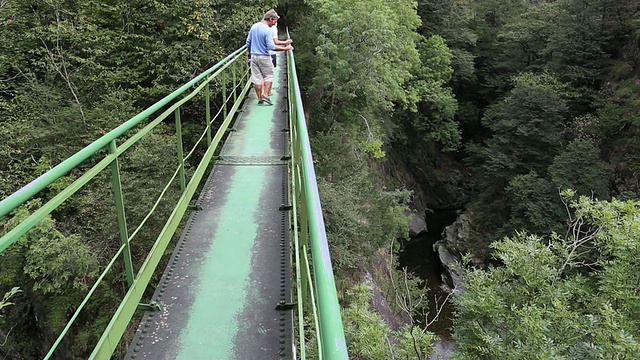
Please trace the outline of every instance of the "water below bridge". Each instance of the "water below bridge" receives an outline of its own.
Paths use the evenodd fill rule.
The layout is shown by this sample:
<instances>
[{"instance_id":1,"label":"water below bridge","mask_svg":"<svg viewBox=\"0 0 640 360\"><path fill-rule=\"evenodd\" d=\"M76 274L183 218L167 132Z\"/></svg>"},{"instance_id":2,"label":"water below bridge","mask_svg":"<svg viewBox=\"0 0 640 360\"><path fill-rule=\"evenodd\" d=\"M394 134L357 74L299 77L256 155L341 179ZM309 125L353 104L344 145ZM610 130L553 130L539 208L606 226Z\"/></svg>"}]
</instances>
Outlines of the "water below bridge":
<instances>
[{"instance_id":1,"label":"water below bridge","mask_svg":"<svg viewBox=\"0 0 640 360\"><path fill-rule=\"evenodd\" d=\"M428 232L411 239L400 253L399 260L399 268L406 268L426 282L426 288L428 289L429 307L428 321L431 321L437 312L434 296L438 299L438 304L442 303L448 294L443 288L441 275L443 268L437 253L433 251L433 244L442 238L441 234L445 228L453 223L457 218L456 209L451 210L437 210L426 217ZM435 345L443 354L436 357L430 359L448 359L447 354L453 346L451 339L451 332L453 313L453 307L451 303L446 303L443 308L438 319L430 325L428 330L438 335L441 340Z\"/></svg>"}]
</instances>

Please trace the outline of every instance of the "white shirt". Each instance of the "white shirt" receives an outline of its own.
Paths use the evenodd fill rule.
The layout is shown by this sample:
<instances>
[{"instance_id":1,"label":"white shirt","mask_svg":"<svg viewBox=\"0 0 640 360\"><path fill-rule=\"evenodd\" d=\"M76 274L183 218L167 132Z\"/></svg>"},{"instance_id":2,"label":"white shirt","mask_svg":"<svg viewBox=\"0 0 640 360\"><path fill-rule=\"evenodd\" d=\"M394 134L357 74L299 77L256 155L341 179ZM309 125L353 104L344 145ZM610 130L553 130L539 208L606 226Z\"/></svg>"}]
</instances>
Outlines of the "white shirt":
<instances>
[{"instance_id":1,"label":"white shirt","mask_svg":"<svg viewBox=\"0 0 640 360\"><path fill-rule=\"evenodd\" d=\"M273 38L276 39L278 38L278 32L277 25L275 25L271 27L272 35ZM270 49L269 54L272 55L276 54L276 51L271 51Z\"/></svg>"}]
</instances>

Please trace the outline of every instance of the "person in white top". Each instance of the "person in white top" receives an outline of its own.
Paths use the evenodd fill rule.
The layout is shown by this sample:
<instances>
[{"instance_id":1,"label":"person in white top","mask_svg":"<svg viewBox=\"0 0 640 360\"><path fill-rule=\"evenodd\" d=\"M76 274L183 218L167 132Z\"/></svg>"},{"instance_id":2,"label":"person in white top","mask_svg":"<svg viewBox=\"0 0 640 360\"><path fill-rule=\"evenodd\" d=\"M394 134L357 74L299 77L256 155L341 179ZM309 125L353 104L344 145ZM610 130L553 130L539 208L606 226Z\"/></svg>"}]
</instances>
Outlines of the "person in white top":
<instances>
[{"instance_id":1,"label":"person in white top","mask_svg":"<svg viewBox=\"0 0 640 360\"><path fill-rule=\"evenodd\" d=\"M282 47L277 46L273 41L271 27L276 24L279 17L276 11L271 9L264 15L263 20L252 25L247 37L246 43L250 56L251 80L254 85L259 105L274 105L267 96L270 91L274 77L274 69L269 50L279 51L286 51L293 50L293 46L289 45Z\"/></svg>"},{"instance_id":2,"label":"person in white top","mask_svg":"<svg viewBox=\"0 0 640 360\"><path fill-rule=\"evenodd\" d=\"M274 44L275 42L277 46L276 40L278 40L279 42L278 35L277 22L275 25L270 28L272 32L272 37L274 40ZM269 53L272 59L272 62L275 69L276 66L276 52L274 51L269 51Z\"/></svg>"},{"instance_id":3,"label":"person in white top","mask_svg":"<svg viewBox=\"0 0 640 360\"><path fill-rule=\"evenodd\" d=\"M287 45L292 43L293 41L292 39L282 40L278 39L278 34L277 21L271 28L273 40L276 45ZM271 54L272 62L275 69L277 63L276 52L274 51L270 51L270 56ZM271 96L271 84L268 85L266 89L267 97Z\"/></svg>"}]
</instances>

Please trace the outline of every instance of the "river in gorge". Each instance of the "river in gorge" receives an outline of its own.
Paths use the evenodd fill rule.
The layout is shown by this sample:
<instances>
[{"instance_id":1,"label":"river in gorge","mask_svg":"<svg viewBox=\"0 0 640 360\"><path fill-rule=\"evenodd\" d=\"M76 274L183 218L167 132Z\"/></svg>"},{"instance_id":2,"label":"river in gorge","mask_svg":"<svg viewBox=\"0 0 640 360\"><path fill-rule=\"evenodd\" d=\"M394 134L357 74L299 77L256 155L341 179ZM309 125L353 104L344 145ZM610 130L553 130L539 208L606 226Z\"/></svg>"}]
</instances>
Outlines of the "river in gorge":
<instances>
[{"instance_id":1,"label":"river in gorge","mask_svg":"<svg viewBox=\"0 0 640 360\"><path fill-rule=\"evenodd\" d=\"M434 296L439 299L438 304L442 303L448 294L442 287L443 283L441 277L443 268L437 253L433 251L433 244L440 239L444 228L452 224L456 219L457 215L456 210L437 210L426 217L428 232L418 236L405 243L404 247L399 256L399 268L407 267L408 270L426 282L430 307L428 321L431 321L437 312ZM428 330L436 334L440 339L435 348L440 351L440 355L432 356L428 359L449 359L448 354L452 349L454 345L451 340L451 332L453 312L453 306L448 302L443 308L437 321L430 325Z\"/></svg>"}]
</instances>

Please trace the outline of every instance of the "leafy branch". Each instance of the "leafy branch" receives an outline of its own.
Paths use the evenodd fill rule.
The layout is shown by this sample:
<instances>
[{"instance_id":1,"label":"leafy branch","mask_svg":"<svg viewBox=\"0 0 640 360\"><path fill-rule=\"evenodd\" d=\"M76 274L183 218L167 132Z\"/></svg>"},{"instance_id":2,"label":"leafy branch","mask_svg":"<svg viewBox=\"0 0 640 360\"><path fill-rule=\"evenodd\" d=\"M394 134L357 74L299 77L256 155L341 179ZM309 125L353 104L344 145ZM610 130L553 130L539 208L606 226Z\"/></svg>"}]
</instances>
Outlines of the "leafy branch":
<instances>
[{"instance_id":1,"label":"leafy branch","mask_svg":"<svg viewBox=\"0 0 640 360\"><path fill-rule=\"evenodd\" d=\"M5 293L4 297L3 298L1 302L0 300L0 310L1 310L5 307L13 305L13 304L10 300L14 295L20 292L23 292L18 288L20 287L13 287L9 292Z\"/></svg>"},{"instance_id":2,"label":"leafy branch","mask_svg":"<svg viewBox=\"0 0 640 360\"><path fill-rule=\"evenodd\" d=\"M560 251L564 259L558 270L557 275L553 282L554 283L561 278L565 270L569 266L575 266L577 265L591 267L594 265L585 261L575 261L580 258L594 250L586 245L594 241L602 229L602 225L594 227L592 224L586 224L583 216L575 216L571 210L568 200L576 194L570 190L566 190L561 193L561 198L567 212L569 225L564 241L553 242L557 238L552 236L549 242L550 249L555 249Z\"/></svg>"},{"instance_id":3,"label":"leafy branch","mask_svg":"<svg viewBox=\"0 0 640 360\"><path fill-rule=\"evenodd\" d=\"M60 10L56 5L55 12L57 29L55 42L56 46L55 48L56 54L54 54L52 50L50 50L46 42L43 38L39 38L44 47L48 56L51 61L51 63L58 74L62 77L71 93L79 109L84 126L87 127L86 117L81 103L76 93L76 91L70 77L65 59L64 52L60 43L60 36L59 36L61 27ZM58 64L56 57L60 60Z\"/></svg>"}]
</instances>

